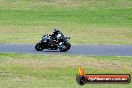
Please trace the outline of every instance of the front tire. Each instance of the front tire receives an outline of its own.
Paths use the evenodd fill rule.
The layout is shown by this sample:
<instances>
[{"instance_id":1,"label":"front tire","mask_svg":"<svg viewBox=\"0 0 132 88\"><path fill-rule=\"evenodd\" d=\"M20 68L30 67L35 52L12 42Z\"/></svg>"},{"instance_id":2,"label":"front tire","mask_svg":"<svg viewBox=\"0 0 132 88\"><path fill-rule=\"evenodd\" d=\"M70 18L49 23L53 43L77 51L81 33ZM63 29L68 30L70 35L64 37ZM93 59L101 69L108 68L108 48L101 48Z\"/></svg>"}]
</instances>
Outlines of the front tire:
<instances>
[{"instance_id":1,"label":"front tire","mask_svg":"<svg viewBox=\"0 0 132 88\"><path fill-rule=\"evenodd\" d=\"M68 42L64 44L63 47L60 48L61 53L62 52L65 52L69 50L71 46L72 45Z\"/></svg>"},{"instance_id":2,"label":"front tire","mask_svg":"<svg viewBox=\"0 0 132 88\"><path fill-rule=\"evenodd\" d=\"M68 51L71 47L71 44L68 42L64 45L68 48L67 49Z\"/></svg>"},{"instance_id":3,"label":"front tire","mask_svg":"<svg viewBox=\"0 0 132 88\"><path fill-rule=\"evenodd\" d=\"M36 50L38 51L42 51L44 49L43 46L39 43L37 43L35 47Z\"/></svg>"}]
</instances>

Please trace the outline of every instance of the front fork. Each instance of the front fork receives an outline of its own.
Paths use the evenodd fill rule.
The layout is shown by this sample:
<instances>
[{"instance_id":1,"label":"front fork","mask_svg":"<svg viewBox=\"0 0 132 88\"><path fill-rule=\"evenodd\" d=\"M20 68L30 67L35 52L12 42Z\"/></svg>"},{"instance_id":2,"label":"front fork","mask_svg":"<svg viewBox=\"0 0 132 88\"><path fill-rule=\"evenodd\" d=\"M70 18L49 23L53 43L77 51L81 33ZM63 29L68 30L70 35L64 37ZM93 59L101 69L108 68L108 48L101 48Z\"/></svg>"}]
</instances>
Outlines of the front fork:
<instances>
[{"instance_id":1,"label":"front fork","mask_svg":"<svg viewBox=\"0 0 132 88\"><path fill-rule=\"evenodd\" d=\"M64 42L60 42L58 47L61 48L65 49L67 47L64 46Z\"/></svg>"}]
</instances>

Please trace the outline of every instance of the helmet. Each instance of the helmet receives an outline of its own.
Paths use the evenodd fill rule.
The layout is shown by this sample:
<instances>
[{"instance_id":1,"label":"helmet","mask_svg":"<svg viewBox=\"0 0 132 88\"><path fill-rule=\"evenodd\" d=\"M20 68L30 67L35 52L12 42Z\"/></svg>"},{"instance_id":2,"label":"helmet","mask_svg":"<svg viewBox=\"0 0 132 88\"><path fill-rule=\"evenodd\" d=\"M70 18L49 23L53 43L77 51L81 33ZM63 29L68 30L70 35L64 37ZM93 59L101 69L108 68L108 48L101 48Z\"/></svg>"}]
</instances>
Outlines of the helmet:
<instances>
[{"instance_id":1,"label":"helmet","mask_svg":"<svg viewBox=\"0 0 132 88\"><path fill-rule=\"evenodd\" d=\"M55 34L59 32L60 32L56 27L53 31L54 34L55 32Z\"/></svg>"}]
</instances>

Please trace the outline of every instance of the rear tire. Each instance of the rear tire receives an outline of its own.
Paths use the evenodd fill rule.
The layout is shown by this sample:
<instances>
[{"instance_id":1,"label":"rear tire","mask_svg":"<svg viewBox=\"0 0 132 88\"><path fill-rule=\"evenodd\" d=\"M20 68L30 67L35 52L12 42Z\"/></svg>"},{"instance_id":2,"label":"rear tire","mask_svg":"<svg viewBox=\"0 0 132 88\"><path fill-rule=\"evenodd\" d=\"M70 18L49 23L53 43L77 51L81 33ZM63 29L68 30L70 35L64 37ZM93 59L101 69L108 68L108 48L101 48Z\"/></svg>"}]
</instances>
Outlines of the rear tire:
<instances>
[{"instance_id":1,"label":"rear tire","mask_svg":"<svg viewBox=\"0 0 132 88\"><path fill-rule=\"evenodd\" d=\"M36 43L35 49L38 51L42 51L44 49L43 46L38 43L37 45Z\"/></svg>"}]
</instances>

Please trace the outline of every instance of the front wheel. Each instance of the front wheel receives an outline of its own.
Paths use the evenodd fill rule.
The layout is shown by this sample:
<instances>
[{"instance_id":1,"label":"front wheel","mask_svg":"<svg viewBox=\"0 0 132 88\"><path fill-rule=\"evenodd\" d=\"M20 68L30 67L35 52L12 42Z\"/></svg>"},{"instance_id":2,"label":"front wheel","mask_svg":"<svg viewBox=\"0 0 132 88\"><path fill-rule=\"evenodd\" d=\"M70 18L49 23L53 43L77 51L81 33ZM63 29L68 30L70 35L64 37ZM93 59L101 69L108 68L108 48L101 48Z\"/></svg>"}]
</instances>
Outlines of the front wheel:
<instances>
[{"instance_id":1,"label":"front wheel","mask_svg":"<svg viewBox=\"0 0 132 88\"><path fill-rule=\"evenodd\" d=\"M67 49L68 51L71 47L71 44L68 42L64 45L68 48Z\"/></svg>"},{"instance_id":2,"label":"front wheel","mask_svg":"<svg viewBox=\"0 0 132 88\"><path fill-rule=\"evenodd\" d=\"M39 43L37 43L35 47L36 50L38 51L42 51L44 49L43 46Z\"/></svg>"},{"instance_id":3,"label":"front wheel","mask_svg":"<svg viewBox=\"0 0 132 88\"><path fill-rule=\"evenodd\" d=\"M65 52L69 50L71 46L72 45L68 42L66 43L65 43L61 46L60 50L61 52Z\"/></svg>"}]
</instances>

